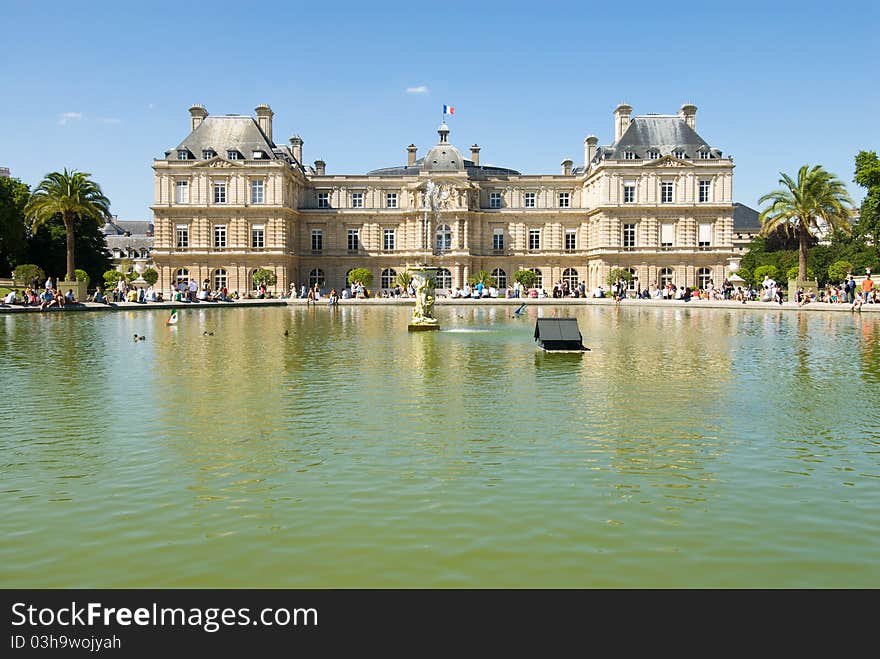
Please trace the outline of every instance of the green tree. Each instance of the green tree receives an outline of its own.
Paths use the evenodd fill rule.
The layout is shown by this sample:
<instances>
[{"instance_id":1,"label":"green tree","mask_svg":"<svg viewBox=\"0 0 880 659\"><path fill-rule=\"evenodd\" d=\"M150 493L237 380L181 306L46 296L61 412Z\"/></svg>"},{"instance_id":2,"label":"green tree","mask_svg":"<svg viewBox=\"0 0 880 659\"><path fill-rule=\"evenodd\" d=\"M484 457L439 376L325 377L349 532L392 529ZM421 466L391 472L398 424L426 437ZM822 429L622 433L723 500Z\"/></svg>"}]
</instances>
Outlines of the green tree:
<instances>
[{"instance_id":1,"label":"green tree","mask_svg":"<svg viewBox=\"0 0 880 659\"><path fill-rule=\"evenodd\" d=\"M75 227L74 220L78 217L88 217L96 220L110 218L110 202L103 194L99 185L89 178L90 174L73 170L69 171L65 168L63 173L53 172L47 175L33 193L25 209L25 213L35 230L41 225L47 223L57 215L61 216L66 234L66 280L72 280L74 276Z\"/></svg>"},{"instance_id":2,"label":"green tree","mask_svg":"<svg viewBox=\"0 0 880 659\"><path fill-rule=\"evenodd\" d=\"M25 208L30 197L29 187L15 178L0 178L0 272L6 272L19 263L24 254L26 246L27 228L25 218Z\"/></svg>"},{"instance_id":3,"label":"green tree","mask_svg":"<svg viewBox=\"0 0 880 659\"><path fill-rule=\"evenodd\" d=\"M849 262L842 259L831 264L828 268L828 280L837 283L842 282L849 274L853 272L853 265Z\"/></svg>"},{"instance_id":4,"label":"green tree","mask_svg":"<svg viewBox=\"0 0 880 659\"><path fill-rule=\"evenodd\" d=\"M779 182L782 187L761 197L759 204L770 203L761 213L762 234L766 236L782 227L798 236L799 245L798 280L803 280L807 273L807 259L810 239L819 229L819 219L833 231L849 232L852 201L847 193L843 182L819 165L813 166L804 165L800 168L796 181L782 172Z\"/></svg>"},{"instance_id":5,"label":"green tree","mask_svg":"<svg viewBox=\"0 0 880 659\"><path fill-rule=\"evenodd\" d=\"M261 268L257 270L253 273L253 281L256 286L264 285L268 288L274 286L277 282L277 276L273 271Z\"/></svg>"},{"instance_id":6,"label":"green tree","mask_svg":"<svg viewBox=\"0 0 880 659\"><path fill-rule=\"evenodd\" d=\"M513 277L514 281L519 283L527 290L533 287L537 280L537 275L533 270L527 269L515 271Z\"/></svg>"},{"instance_id":7,"label":"green tree","mask_svg":"<svg viewBox=\"0 0 880 659\"><path fill-rule=\"evenodd\" d=\"M91 280L89 274L85 271L80 269L76 269L74 274L77 281L85 281L87 287Z\"/></svg>"},{"instance_id":8,"label":"green tree","mask_svg":"<svg viewBox=\"0 0 880 659\"><path fill-rule=\"evenodd\" d=\"M115 269L111 269L104 272L103 277L106 289L111 289L116 287L120 279L124 277L123 273Z\"/></svg>"},{"instance_id":9,"label":"green tree","mask_svg":"<svg viewBox=\"0 0 880 659\"><path fill-rule=\"evenodd\" d=\"M396 278L396 283L401 286L404 290L407 290L413 279L411 272L408 269L399 273Z\"/></svg>"},{"instance_id":10,"label":"green tree","mask_svg":"<svg viewBox=\"0 0 880 659\"><path fill-rule=\"evenodd\" d=\"M496 287L496 280L487 270L481 270L468 278L468 282L473 286L481 283L486 287Z\"/></svg>"},{"instance_id":11,"label":"green tree","mask_svg":"<svg viewBox=\"0 0 880 659\"><path fill-rule=\"evenodd\" d=\"M762 265L754 269L752 280L753 284L760 286L764 279L768 277L773 280L777 280L779 269L774 265Z\"/></svg>"},{"instance_id":12,"label":"green tree","mask_svg":"<svg viewBox=\"0 0 880 659\"><path fill-rule=\"evenodd\" d=\"M26 256L28 261L38 264L49 274L58 275L65 272L67 254L66 249L66 238L67 234L61 215L57 215L33 232L27 242ZM74 220L74 240L77 266L89 274L91 281L100 282L104 272L112 267L110 255L106 247L105 238L101 230L102 225L92 218L77 216Z\"/></svg>"},{"instance_id":13,"label":"green tree","mask_svg":"<svg viewBox=\"0 0 880 659\"><path fill-rule=\"evenodd\" d=\"M609 287L614 286L621 278L628 282L632 281L633 275L629 270L618 268L613 268L609 273L606 282Z\"/></svg>"},{"instance_id":14,"label":"green tree","mask_svg":"<svg viewBox=\"0 0 880 659\"><path fill-rule=\"evenodd\" d=\"M797 278L799 274L799 266L792 266L786 270L786 276L787 280L793 280ZM812 268L808 266L806 275L806 279L810 281L817 279L815 274Z\"/></svg>"},{"instance_id":15,"label":"green tree","mask_svg":"<svg viewBox=\"0 0 880 659\"><path fill-rule=\"evenodd\" d=\"M45 272L38 266L34 264L23 264L16 266L13 272L13 279L21 285L29 285L36 279L41 285L45 280Z\"/></svg>"},{"instance_id":16,"label":"green tree","mask_svg":"<svg viewBox=\"0 0 880 659\"><path fill-rule=\"evenodd\" d=\"M857 227L857 232L860 236L870 238L875 246L880 245L880 161L875 151L860 151L855 157L855 174L854 181L859 185L867 189L867 193L861 205L860 216Z\"/></svg>"},{"instance_id":17,"label":"green tree","mask_svg":"<svg viewBox=\"0 0 880 659\"><path fill-rule=\"evenodd\" d=\"M149 286L153 286L157 282L159 277L158 273L154 268L148 268L143 272L142 276Z\"/></svg>"},{"instance_id":18,"label":"green tree","mask_svg":"<svg viewBox=\"0 0 880 659\"><path fill-rule=\"evenodd\" d=\"M348 275L348 283L352 285L359 283L368 288L372 283L373 279L373 275L372 271L366 268L353 268Z\"/></svg>"}]
</instances>

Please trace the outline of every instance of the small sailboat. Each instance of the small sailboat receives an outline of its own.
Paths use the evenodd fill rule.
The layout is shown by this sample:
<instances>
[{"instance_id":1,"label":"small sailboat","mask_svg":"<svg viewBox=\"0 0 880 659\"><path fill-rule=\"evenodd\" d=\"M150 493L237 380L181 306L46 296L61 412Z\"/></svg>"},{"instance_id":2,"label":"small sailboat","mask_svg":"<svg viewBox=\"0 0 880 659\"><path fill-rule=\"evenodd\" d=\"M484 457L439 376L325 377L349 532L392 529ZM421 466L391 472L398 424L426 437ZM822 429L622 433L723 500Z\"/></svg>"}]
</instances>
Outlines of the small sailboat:
<instances>
[{"instance_id":1,"label":"small sailboat","mask_svg":"<svg viewBox=\"0 0 880 659\"><path fill-rule=\"evenodd\" d=\"M176 325L178 321L178 315L177 310L174 310L171 314L169 318L166 322L166 325Z\"/></svg>"}]
</instances>

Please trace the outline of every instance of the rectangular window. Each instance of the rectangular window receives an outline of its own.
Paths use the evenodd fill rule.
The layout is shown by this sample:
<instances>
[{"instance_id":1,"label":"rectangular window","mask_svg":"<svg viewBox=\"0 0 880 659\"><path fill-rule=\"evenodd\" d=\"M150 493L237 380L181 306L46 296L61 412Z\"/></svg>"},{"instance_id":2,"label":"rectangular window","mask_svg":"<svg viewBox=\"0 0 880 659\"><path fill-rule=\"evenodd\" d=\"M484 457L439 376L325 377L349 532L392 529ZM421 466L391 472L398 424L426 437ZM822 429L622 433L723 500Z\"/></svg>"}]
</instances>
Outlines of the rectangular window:
<instances>
[{"instance_id":1,"label":"rectangular window","mask_svg":"<svg viewBox=\"0 0 880 659\"><path fill-rule=\"evenodd\" d=\"M386 193L386 208L398 208L398 197L397 193Z\"/></svg>"},{"instance_id":2,"label":"rectangular window","mask_svg":"<svg viewBox=\"0 0 880 659\"><path fill-rule=\"evenodd\" d=\"M227 151L227 158L230 160L238 160L239 158L239 152L234 150L231 150Z\"/></svg>"},{"instance_id":3,"label":"rectangular window","mask_svg":"<svg viewBox=\"0 0 880 659\"><path fill-rule=\"evenodd\" d=\"M251 247L255 249L261 249L265 247L265 225L260 225L254 224L251 229Z\"/></svg>"},{"instance_id":4,"label":"rectangular window","mask_svg":"<svg viewBox=\"0 0 880 659\"><path fill-rule=\"evenodd\" d=\"M213 197L214 203L219 204L223 204L227 202L227 188L225 182L215 182L213 185Z\"/></svg>"},{"instance_id":5,"label":"rectangular window","mask_svg":"<svg viewBox=\"0 0 880 659\"><path fill-rule=\"evenodd\" d=\"M212 149L206 149L202 151L202 158L206 160L213 158L216 154L215 153Z\"/></svg>"},{"instance_id":6,"label":"rectangular window","mask_svg":"<svg viewBox=\"0 0 880 659\"><path fill-rule=\"evenodd\" d=\"M493 231L493 250L498 251L504 251L504 228L494 228Z\"/></svg>"},{"instance_id":7,"label":"rectangular window","mask_svg":"<svg viewBox=\"0 0 880 659\"><path fill-rule=\"evenodd\" d=\"M251 204L260 204L264 203L264 193L265 185L263 180L253 180L251 183Z\"/></svg>"},{"instance_id":8,"label":"rectangular window","mask_svg":"<svg viewBox=\"0 0 880 659\"><path fill-rule=\"evenodd\" d=\"M359 247L359 233L358 229L348 229L347 234L347 247L348 251L353 252L358 251Z\"/></svg>"},{"instance_id":9,"label":"rectangular window","mask_svg":"<svg viewBox=\"0 0 880 659\"><path fill-rule=\"evenodd\" d=\"M383 229L383 250L390 251L395 249L395 229Z\"/></svg>"},{"instance_id":10,"label":"rectangular window","mask_svg":"<svg viewBox=\"0 0 880 659\"><path fill-rule=\"evenodd\" d=\"M532 208L536 207L536 192L525 192L524 195L524 207L528 208Z\"/></svg>"},{"instance_id":11,"label":"rectangular window","mask_svg":"<svg viewBox=\"0 0 880 659\"><path fill-rule=\"evenodd\" d=\"M673 246L674 236L674 223L661 223L660 242L661 249L668 249Z\"/></svg>"},{"instance_id":12,"label":"rectangular window","mask_svg":"<svg viewBox=\"0 0 880 659\"><path fill-rule=\"evenodd\" d=\"M351 194L351 204L352 208L362 208L364 205L364 196L362 192L356 192Z\"/></svg>"},{"instance_id":13,"label":"rectangular window","mask_svg":"<svg viewBox=\"0 0 880 659\"><path fill-rule=\"evenodd\" d=\"M624 224L623 226L622 245L624 249L633 249L636 245L636 224Z\"/></svg>"},{"instance_id":14,"label":"rectangular window","mask_svg":"<svg viewBox=\"0 0 880 659\"><path fill-rule=\"evenodd\" d=\"M180 249L184 249L188 248L188 225L176 225L176 247Z\"/></svg>"},{"instance_id":15,"label":"rectangular window","mask_svg":"<svg viewBox=\"0 0 880 659\"><path fill-rule=\"evenodd\" d=\"M189 203L189 187L187 181L176 181L175 188L175 203L180 204L185 204Z\"/></svg>"},{"instance_id":16,"label":"rectangular window","mask_svg":"<svg viewBox=\"0 0 880 659\"><path fill-rule=\"evenodd\" d=\"M646 154L646 159L653 160L659 159L660 155L659 151L653 150L649 150Z\"/></svg>"},{"instance_id":17,"label":"rectangular window","mask_svg":"<svg viewBox=\"0 0 880 659\"><path fill-rule=\"evenodd\" d=\"M322 251L323 247L323 231L315 229L316 230L311 230L311 248L313 252L318 252Z\"/></svg>"},{"instance_id":18,"label":"rectangular window","mask_svg":"<svg viewBox=\"0 0 880 659\"><path fill-rule=\"evenodd\" d=\"M710 223L700 223L698 226L698 246L701 248L707 248L711 246L713 229L713 225Z\"/></svg>"},{"instance_id":19,"label":"rectangular window","mask_svg":"<svg viewBox=\"0 0 880 659\"><path fill-rule=\"evenodd\" d=\"M576 248L576 230L568 229L565 233L565 251L574 251Z\"/></svg>"},{"instance_id":20,"label":"rectangular window","mask_svg":"<svg viewBox=\"0 0 880 659\"><path fill-rule=\"evenodd\" d=\"M558 203L560 208L568 208L570 205L570 193L566 192L560 192L558 196Z\"/></svg>"},{"instance_id":21,"label":"rectangular window","mask_svg":"<svg viewBox=\"0 0 880 659\"><path fill-rule=\"evenodd\" d=\"M711 181L707 180L699 180L699 196L698 198L700 203L707 203L711 201Z\"/></svg>"},{"instance_id":22,"label":"rectangular window","mask_svg":"<svg viewBox=\"0 0 880 659\"><path fill-rule=\"evenodd\" d=\"M501 208L501 193L497 192L492 192L489 196L490 208L497 209Z\"/></svg>"},{"instance_id":23,"label":"rectangular window","mask_svg":"<svg viewBox=\"0 0 880 659\"><path fill-rule=\"evenodd\" d=\"M623 190L623 203L635 203L635 184L631 182L625 182Z\"/></svg>"},{"instance_id":24,"label":"rectangular window","mask_svg":"<svg viewBox=\"0 0 880 659\"><path fill-rule=\"evenodd\" d=\"M188 160L189 155L187 150L178 150L177 153L177 159L180 160Z\"/></svg>"},{"instance_id":25,"label":"rectangular window","mask_svg":"<svg viewBox=\"0 0 880 659\"><path fill-rule=\"evenodd\" d=\"M529 250L540 250L540 242L541 233L540 229L529 229Z\"/></svg>"},{"instance_id":26,"label":"rectangular window","mask_svg":"<svg viewBox=\"0 0 880 659\"><path fill-rule=\"evenodd\" d=\"M711 159L711 153L708 151L700 151L699 154L700 159Z\"/></svg>"},{"instance_id":27,"label":"rectangular window","mask_svg":"<svg viewBox=\"0 0 880 659\"><path fill-rule=\"evenodd\" d=\"M634 152L630 151L626 151L625 153L624 151L624 159L627 160L634 160L636 159L636 155Z\"/></svg>"},{"instance_id":28,"label":"rectangular window","mask_svg":"<svg viewBox=\"0 0 880 659\"><path fill-rule=\"evenodd\" d=\"M661 203L673 203L674 198L673 195L673 182L661 182Z\"/></svg>"},{"instance_id":29,"label":"rectangular window","mask_svg":"<svg viewBox=\"0 0 880 659\"><path fill-rule=\"evenodd\" d=\"M676 158L680 159L684 159L686 158L686 154L685 152L680 150L675 150L677 151L673 151L673 156Z\"/></svg>"},{"instance_id":30,"label":"rectangular window","mask_svg":"<svg viewBox=\"0 0 880 659\"><path fill-rule=\"evenodd\" d=\"M214 230L214 239L213 244L214 248L224 249L227 245L227 227L224 225L215 225Z\"/></svg>"},{"instance_id":31,"label":"rectangular window","mask_svg":"<svg viewBox=\"0 0 880 659\"><path fill-rule=\"evenodd\" d=\"M318 192L317 195L318 204L318 208L330 208L329 197L329 192Z\"/></svg>"}]
</instances>

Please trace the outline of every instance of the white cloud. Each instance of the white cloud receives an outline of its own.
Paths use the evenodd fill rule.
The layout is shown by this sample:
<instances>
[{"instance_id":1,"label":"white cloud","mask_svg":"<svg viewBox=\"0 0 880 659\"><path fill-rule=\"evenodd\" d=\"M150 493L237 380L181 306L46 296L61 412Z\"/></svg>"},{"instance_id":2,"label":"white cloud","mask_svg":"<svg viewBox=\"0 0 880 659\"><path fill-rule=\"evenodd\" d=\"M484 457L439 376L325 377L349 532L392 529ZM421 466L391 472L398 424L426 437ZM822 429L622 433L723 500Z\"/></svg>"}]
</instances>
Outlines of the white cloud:
<instances>
[{"instance_id":1,"label":"white cloud","mask_svg":"<svg viewBox=\"0 0 880 659\"><path fill-rule=\"evenodd\" d=\"M113 117L107 117L105 118L99 118L98 121L105 124L113 124L115 125L123 123L121 119Z\"/></svg>"},{"instance_id":2,"label":"white cloud","mask_svg":"<svg viewBox=\"0 0 880 659\"><path fill-rule=\"evenodd\" d=\"M83 114L79 112L66 112L59 115L58 125L64 126L70 121L76 120L80 120L83 118Z\"/></svg>"},{"instance_id":3,"label":"white cloud","mask_svg":"<svg viewBox=\"0 0 880 659\"><path fill-rule=\"evenodd\" d=\"M428 87L424 85L413 87L409 87L406 89L406 93L411 94L425 94L429 92Z\"/></svg>"},{"instance_id":4,"label":"white cloud","mask_svg":"<svg viewBox=\"0 0 880 659\"><path fill-rule=\"evenodd\" d=\"M150 110L154 109L156 107L155 103L149 103L147 107L148 107L149 111Z\"/></svg>"}]
</instances>

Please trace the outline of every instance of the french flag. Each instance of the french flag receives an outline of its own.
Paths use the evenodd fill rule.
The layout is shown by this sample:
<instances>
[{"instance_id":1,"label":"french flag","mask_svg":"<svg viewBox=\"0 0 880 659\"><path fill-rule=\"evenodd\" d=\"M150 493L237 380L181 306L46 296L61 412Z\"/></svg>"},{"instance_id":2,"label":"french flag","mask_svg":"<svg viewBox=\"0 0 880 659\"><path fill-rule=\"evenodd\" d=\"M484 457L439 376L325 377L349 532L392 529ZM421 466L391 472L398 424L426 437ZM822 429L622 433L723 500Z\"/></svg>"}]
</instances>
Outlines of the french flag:
<instances>
[{"instance_id":1,"label":"french flag","mask_svg":"<svg viewBox=\"0 0 880 659\"><path fill-rule=\"evenodd\" d=\"M446 114L453 115L455 114L455 109L453 106L445 105L444 103L443 108L443 114L446 115Z\"/></svg>"}]
</instances>

